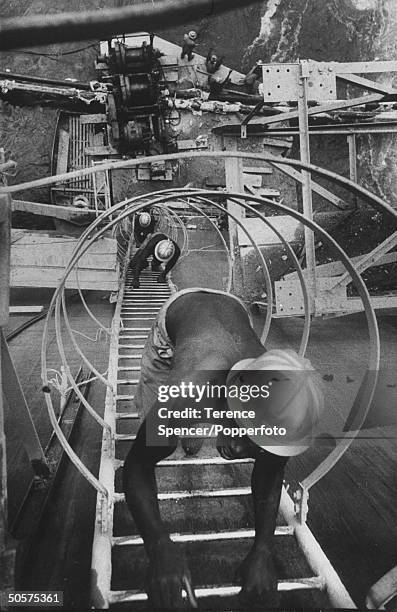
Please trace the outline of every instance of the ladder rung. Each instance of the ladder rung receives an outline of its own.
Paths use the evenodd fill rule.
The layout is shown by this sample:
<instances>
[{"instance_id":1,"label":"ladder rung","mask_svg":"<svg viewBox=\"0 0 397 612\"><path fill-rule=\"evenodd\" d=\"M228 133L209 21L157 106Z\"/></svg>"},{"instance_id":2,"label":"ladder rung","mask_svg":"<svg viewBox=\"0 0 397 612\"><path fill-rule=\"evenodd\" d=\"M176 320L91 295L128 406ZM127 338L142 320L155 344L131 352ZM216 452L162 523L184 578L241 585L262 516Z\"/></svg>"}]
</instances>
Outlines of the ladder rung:
<instances>
[{"instance_id":1,"label":"ladder rung","mask_svg":"<svg viewBox=\"0 0 397 612\"><path fill-rule=\"evenodd\" d=\"M174 533L169 535L172 541L180 543L191 542L205 542L227 540L246 539L255 538L255 529L238 529L240 530L229 531L194 533ZM133 535L129 536L113 537L113 545L118 546L132 546L143 545L143 538L137 535ZM285 526L277 526L275 530L275 535L278 536L294 535L294 530L292 526L287 525Z\"/></svg>"},{"instance_id":2,"label":"ladder rung","mask_svg":"<svg viewBox=\"0 0 397 612\"><path fill-rule=\"evenodd\" d=\"M228 460L223 458L219 456L210 457L200 458L199 457L165 460L160 461L156 465L156 467L173 467L187 465L191 466L198 465L219 465L242 464L249 464L254 462L254 459L250 458L236 459Z\"/></svg>"},{"instance_id":3,"label":"ladder rung","mask_svg":"<svg viewBox=\"0 0 397 612\"><path fill-rule=\"evenodd\" d=\"M139 309L139 310L143 309L144 310L150 310L155 311L153 310L159 311L159 307L156 305L140 304L136 304L138 305L129 305L122 307L121 311L124 312L132 312Z\"/></svg>"},{"instance_id":4,"label":"ladder rung","mask_svg":"<svg viewBox=\"0 0 397 612\"><path fill-rule=\"evenodd\" d=\"M129 380L125 379L117 379L117 385L135 385L139 383L139 379L133 379Z\"/></svg>"},{"instance_id":5,"label":"ladder rung","mask_svg":"<svg viewBox=\"0 0 397 612\"><path fill-rule=\"evenodd\" d=\"M239 487L237 488L231 488L211 490L203 490L181 491L159 493L156 498L160 501L176 500L194 498L210 498L223 497L242 496L251 495L251 487ZM121 502L125 500L124 493L115 493L114 498L115 502Z\"/></svg>"},{"instance_id":6,"label":"ladder rung","mask_svg":"<svg viewBox=\"0 0 397 612\"><path fill-rule=\"evenodd\" d=\"M123 412L125 413L116 413L116 419L119 420L134 419L138 419L139 417L139 413L137 412L133 412L129 413Z\"/></svg>"},{"instance_id":7,"label":"ladder rung","mask_svg":"<svg viewBox=\"0 0 397 612\"><path fill-rule=\"evenodd\" d=\"M158 314L158 310L148 309L149 310L144 310L138 309L140 310L130 310L122 312L121 313L121 320L123 321L136 320L142 320L141 317L149 316L150 318L154 318L154 316Z\"/></svg>"},{"instance_id":8,"label":"ladder rung","mask_svg":"<svg viewBox=\"0 0 397 612\"><path fill-rule=\"evenodd\" d=\"M152 329L149 327L139 327L133 328L135 327L129 327L128 329L131 331L138 331L140 332L145 331L149 331ZM124 329L126 328L122 328L120 329Z\"/></svg>"},{"instance_id":9,"label":"ladder rung","mask_svg":"<svg viewBox=\"0 0 397 612\"><path fill-rule=\"evenodd\" d=\"M136 354L136 355L132 354L120 355L119 353L119 361L123 359L140 359L142 358L142 354L141 353L140 354Z\"/></svg>"},{"instance_id":10,"label":"ladder rung","mask_svg":"<svg viewBox=\"0 0 397 612\"><path fill-rule=\"evenodd\" d=\"M143 317L137 316L135 317L122 317L123 322L124 321L128 321L128 320L132 321L137 320L135 321L146 320L152 320L152 321L156 318L154 317ZM148 313L136 313L139 314L150 314Z\"/></svg>"},{"instance_id":11,"label":"ladder rung","mask_svg":"<svg viewBox=\"0 0 397 612\"><path fill-rule=\"evenodd\" d=\"M126 395L117 394L116 397L116 401L121 401L125 400L126 401L133 400L135 396L130 394Z\"/></svg>"},{"instance_id":12,"label":"ladder rung","mask_svg":"<svg viewBox=\"0 0 397 612\"><path fill-rule=\"evenodd\" d=\"M132 344L120 344L119 346L119 350L122 348L134 349L138 347L137 346ZM142 336L138 335L136 336L128 336L129 337L127 338L139 339L143 339L148 337L146 336ZM124 335L123 339L127 337L126 335L125 337Z\"/></svg>"},{"instance_id":13,"label":"ladder rung","mask_svg":"<svg viewBox=\"0 0 397 612\"><path fill-rule=\"evenodd\" d=\"M311 590L315 589L320 590L324 590L324 580L320 577L310 577L307 578L279 580L277 590L282 592L304 590ZM195 588L195 594L197 598L216 597L229 597L238 595L241 590L241 586L229 585L223 586L208 586ZM144 591L130 590L122 591L110 591L109 596L109 604L145 601L147 600L147 595ZM187 596L186 592L182 589L182 593L185 599Z\"/></svg>"},{"instance_id":14,"label":"ladder rung","mask_svg":"<svg viewBox=\"0 0 397 612\"><path fill-rule=\"evenodd\" d=\"M119 371L139 371L141 370L141 366L118 366L117 369Z\"/></svg>"},{"instance_id":15,"label":"ladder rung","mask_svg":"<svg viewBox=\"0 0 397 612\"><path fill-rule=\"evenodd\" d=\"M119 347L128 347L132 348L141 349L145 348L145 345L124 345L120 344ZM140 337L126 334L119 338L124 339L137 339Z\"/></svg>"},{"instance_id":16,"label":"ladder rung","mask_svg":"<svg viewBox=\"0 0 397 612\"><path fill-rule=\"evenodd\" d=\"M134 434L122 434L124 433L117 434L116 432L115 436L115 440L118 441L133 441L136 439L136 435Z\"/></svg>"},{"instance_id":17,"label":"ladder rung","mask_svg":"<svg viewBox=\"0 0 397 612\"><path fill-rule=\"evenodd\" d=\"M218 465L241 464L250 464L254 462L254 459L248 459L250 458L227 460L220 457L210 457L208 458L189 458L170 460L163 460L157 463L155 467L157 468L166 467L186 466L205 465ZM124 465L124 461L120 460L115 469L118 469ZM131 398L133 399L133 395Z\"/></svg>"}]
</instances>

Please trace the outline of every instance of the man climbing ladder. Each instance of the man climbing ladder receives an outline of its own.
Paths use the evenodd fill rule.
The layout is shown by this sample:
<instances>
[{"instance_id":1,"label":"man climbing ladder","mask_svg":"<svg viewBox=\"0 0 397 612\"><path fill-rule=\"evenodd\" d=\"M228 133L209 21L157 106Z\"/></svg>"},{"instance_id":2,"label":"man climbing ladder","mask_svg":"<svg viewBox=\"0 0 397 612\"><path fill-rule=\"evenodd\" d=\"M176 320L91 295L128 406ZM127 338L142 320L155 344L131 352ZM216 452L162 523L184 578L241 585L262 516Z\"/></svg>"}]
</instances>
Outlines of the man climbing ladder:
<instances>
[{"instance_id":1,"label":"man climbing ladder","mask_svg":"<svg viewBox=\"0 0 397 612\"><path fill-rule=\"evenodd\" d=\"M135 253L130 262L130 268L133 274L132 287L139 288L139 279L141 271L148 266L148 258L152 255L152 260L151 267L152 271L156 272L161 270L161 265L165 264L164 270L162 270L158 277L157 282L162 283L166 282L166 277L168 273L175 265L180 255L180 250L178 245L175 241L170 239L166 234L160 233L155 233L148 236L140 247Z\"/></svg>"},{"instance_id":2,"label":"man climbing ladder","mask_svg":"<svg viewBox=\"0 0 397 612\"><path fill-rule=\"evenodd\" d=\"M287 350L265 351L252 327L248 313L238 298L220 291L196 288L187 289L173 295L165 304L158 315L149 335L141 363L141 378L135 397L137 409L146 416L124 464L123 485L128 506L143 539L150 564L147 585L148 595L152 606L158 609L173 609L182 607L182 588L189 594L191 605L195 605L190 571L178 545L172 541L161 519L156 490L155 465L175 451L181 431L199 435L208 430L201 423L206 423L217 432L216 443L220 455L225 459L253 458L252 487L255 521L255 536L252 547L239 570L242 587L240 595L244 606L257 604L268 607L274 606L277 598L277 580L272 549L285 465L289 457L301 453L309 447L323 404L322 393L310 362ZM218 389L225 391L220 397L212 392ZM196 402L200 393L204 403ZM161 437L165 427L169 435ZM195 411L186 410L194 403Z\"/></svg>"}]
</instances>

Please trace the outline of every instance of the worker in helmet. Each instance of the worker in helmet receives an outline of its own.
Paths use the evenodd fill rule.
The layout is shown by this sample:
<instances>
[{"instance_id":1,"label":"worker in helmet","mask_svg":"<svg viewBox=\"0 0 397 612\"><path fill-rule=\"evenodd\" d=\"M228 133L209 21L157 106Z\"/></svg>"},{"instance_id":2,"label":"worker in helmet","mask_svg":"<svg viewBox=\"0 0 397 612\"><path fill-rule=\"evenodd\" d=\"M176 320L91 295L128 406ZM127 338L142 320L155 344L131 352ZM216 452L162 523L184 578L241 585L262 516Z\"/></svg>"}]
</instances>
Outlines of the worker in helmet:
<instances>
[{"instance_id":1,"label":"worker in helmet","mask_svg":"<svg viewBox=\"0 0 397 612\"><path fill-rule=\"evenodd\" d=\"M197 37L197 33L193 30L192 30L184 34L182 49L181 58L182 60L186 55L188 61L191 61L194 56L193 52L198 43L196 43Z\"/></svg>"},{"instance_id":2,"label":"worker in helmet","mask_svg":"<svg viewBox=\"0 0 397 612\"><path fill-rule=\"evenodd\" d=\"M161 271L156 282L165 282L167 274L175 265L180 255L180 250L176 242L170 239L166 234L160 233L156 233L148 236L140 247L133 256L130 263L130 267L133 277L132 286L139 289L139 278L141 271L148 266L148 258L152 255L152 260L151 267L152 271ZM164 263L164 269L161 268Z\"/></svg>"},{"instance_id":3,"label":"worker in helmet","mask_svg":"<svg viewBox=\"0 0 397 612\"><path fill-rule=\"evenodd\" d=\"M206 70L208 74L213 74L219 69L223 62L223 58L218 57L213 51L213 49L210 49L207 56L206 61Z\"/></svg>"},{"instance_id":4,"label":"worker in helmet","mask_svg":"<svg viewBox=\"0 0 397 612\"><path fill-rule=\"evenodd\" d=\"M231 69L228 73L226 77L219 74L210 74L208 78L208 82L210 93L209 100L215 100L219 99L219 96L223 93L224 87L230 84L230 77L233 70Z\"/></svg>"},{"instance_id":5,"label":"worker in helmet","mask_svg":"<svg viewBox=\"0 0 397 612\"><path fill-rule=\"evenodd\" d=\"M216 448L225 460L253 458L254 462L251 481L255 534L249 551L238 572L241 588L239 610L266 610L277 606L277 574L273 558L274 536L285 467L288 458L301 454L311 445L323 406L321 383L310 362L289 349L266 351L255 331L244 303L230 293L204 288L188 288L173 294L161 309L147 339L141 363L141 378L135 394L135 407L145 417L124 464L123 485L127 504L143 538L149 561L147 587L150 609L163 610L183 609L182 591L188 593L191 605L197 608L190 571L182 549L171 538L161 518L157 495L155 465L175 452L179 440L184 436L216 436Z\"/></svg>"},{"instance_id":6,"label":"worker in helmet","mask_svg":"<svg viewBox=\"0 0 397 612\"><path fill-rule=\"evenodd\" d=\"M155 226L156 220L152 210L149 206L136 213L134 223L134 236L136 245L139 246L142 244L148 235L153 233Z\"/></svg>"}]
</instances>

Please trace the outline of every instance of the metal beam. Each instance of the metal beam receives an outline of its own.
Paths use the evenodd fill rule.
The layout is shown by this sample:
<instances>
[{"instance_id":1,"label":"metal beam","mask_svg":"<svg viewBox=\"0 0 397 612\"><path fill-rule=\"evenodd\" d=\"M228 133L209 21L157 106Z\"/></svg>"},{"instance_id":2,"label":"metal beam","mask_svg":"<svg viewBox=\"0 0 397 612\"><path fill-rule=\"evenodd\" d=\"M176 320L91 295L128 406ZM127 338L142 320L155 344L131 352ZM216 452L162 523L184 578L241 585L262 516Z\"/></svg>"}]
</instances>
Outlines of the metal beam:
<instances>
[{"instance_id":1,"label":"metal beam","mask_svg":"<svg viewBox=\"0 0 397 612\"><path fill-rule=\"evenodd\" d=\"M233 287L237 291L243 287L243 271L240 252L238 230L238 224L230 216L228 220L229 232L229 249L233 264ZM233 192L244 193L243 164L243 158L225 158L225 170L226 190ZM245 215L243 208L234 200L227 199L227 211L236 216L239 220L243 220ZM226 149L237 150L237 140L233 138L225 140Z\"/></svg>"},{"instance_id":2,"label":"metal beam","mask_svg":"<svg viewBox=\"0 0 397 612\"><path fill-rule=\"evenodd\" d=\"M397 72L397 61L389 60L391 61L354 62L343 63L335 62L328 62L325 64L333 69L333 70L338 76L342 74L359 74L370 73L393 72Z\"/></svg>"},{"instance_id":3,"label":"metal beam","mask_svg":"<svg viewBox=\"0 0 397 612\"><path fill-rule=\"evenodd\" d=\"M304 76L304 64L300 63L300 77L297 84L298 100L300 156L302 162L306 164L310 164L310 146L308 116L308 78ZM305 226L304 231L305 251L307 274L310 302L310 312L314 312L317 288L316 277L315 242L313 232L309 227ZM311 174L306 170L301 170L302 182L303 210L304 217L311 221L313 220L312 192L311 181Z\"/></svg>"},{"instance_id":4,"label":"metal beam","mask_svg":"<svg viewBox=\"0 0 397 612\"><path fill-rule=\"evenodd\" d=\"M378 83L369 79L359 77L355 75L350 74L348 75L338 75L339 79L344 81L349 84L358 86L377 93L381 93L385 95L397 95L397 90Z\"/></svg>"},{"instance_id":5,"label":"metal beam","mask_svg":"<svg viewBox=\"0 0 397 612\"><path fill-rule=\"evenodd\" d=\"M310 116L318 114L366 104L373 102L378 102L383 100L385 96L382 94L374 94L376 93L354 98L347 100L339 100L319 105L308 109L308 115ZM287 121L293 119L299 119L299 111L297 110L262 118L261 120L261 125L267 125L269 124Z\"/></svg>"},{"instance_id":6,"label":"metal beam","mask_svg":"<svg viewBox=\"0 0 397 612\"><path fill-rule=\"evenodd\" d=\"M381 257L397 244L397 231L392 234L370 252L362 256L359 261L355 265L357 272L360 274L373 265ZM351 282L351 275L346 271L342 276L338 278L333 286L328 290L333 291L337 286L346 285Z\"/></svg>"},{"instance_id":7,"label":"metal beam","mask_svg":"<svg viewBox=\"0 0 397 612\"><path fill-rule=\"evenodd\" d=\"M319 184L312 180L311 183L311 189L316 193L325 199L330 203L338 208L342 210L348 210L351 208L348 203L331 192ZM302 183L303 179L301 172L287 166L271 162L271 165L278 169L286 175L291 177L296 181Z\"/></svg>"},{"instance_id":8,"label":"metal beam","mask_svg":"<svg viewBox=\"0 0 397 612\"><path fill-rule=\"evenodd\" d=\"M248 124L255 115L261 110L265 103L262 99L249 113L243 120L241 124L241 138L245 139L247 136L247 126Z\"/></svg>"},{"instance_id":9,"label":"metal beam","mask_svg":"<svg viewBox=\"0 0 397 612\"><path fill-rule=\"evenodd\" d=\"M388 134L397 132L397 112L396 115L396 121L382 121L377 123L373 122L352 124L343 124L335 125L331 124L315 125L309 125L309 135L339 135L362 134ZM286 127L282 128L277 128L265 129L261 132L257 131L249 135L255 136L255 138L273 138L299 135L299 129L291 127ZM230 125L221 126L212 130L215 134L219 134L222 128L222 136L238 136L237 130L233 132L237 127L241 129L240 125L234 124ZM252 124L257 126L257 123ZM229 127L230 131L227 131Z\"/></svg>"},{"instance_id":10,"label":"metal beam","mask_svg":"<svg viewBox=\"0 0 397 612\"><path fill-rule=\"evenodd\" d=\"M349 177L351 181L358 182L357 161L357 149L356 134L349 134L347 138L349 153ZM354 204L357 208L358 202L357 196L354 196Z\"/></svg>"},{"instance_id":11,"label":"metal beam","mask_svg":"<svg viewBox=\"0 0 397 612\"><path fill-rule=\"evenodd\" d=\"M0 327L2 327L7 323L9 314L9 296L10 274L10 258L11 238L10 234L11 228L11 197L6 194L0 194ZM0 394L1 396L1 387Z\"/></svg>"}]
</instances>

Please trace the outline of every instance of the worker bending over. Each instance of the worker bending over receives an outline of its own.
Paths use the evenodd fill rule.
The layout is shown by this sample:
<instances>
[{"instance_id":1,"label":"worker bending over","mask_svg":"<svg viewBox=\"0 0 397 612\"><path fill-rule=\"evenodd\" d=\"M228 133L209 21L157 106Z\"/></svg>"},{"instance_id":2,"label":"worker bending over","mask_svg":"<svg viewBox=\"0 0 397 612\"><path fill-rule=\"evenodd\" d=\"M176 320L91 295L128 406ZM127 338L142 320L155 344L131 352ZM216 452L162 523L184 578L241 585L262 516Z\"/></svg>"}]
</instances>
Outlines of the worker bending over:
<instances>
[{"instance_id":1,"label":"worker bending over","mask_svg":"<svg viewBox=\"0 0 397 612\"><path fill-rule=\"evenodd\" d=\"M152 234L155 228L156 220L151 207L147 207L138 212L135 216L134 229L134 237L136 245L139 246L143 243L149 234Z\"/></svg>"},{"instance_id":2,"label":"worker bending over","mask_svg":"<svg viewBox=\"0 0 397 612\"><path fill-rule=\"evenodd\" d=\"M176 450L180 430L196 428L199 436L205 422L218 427L216 443L219 454L226 459L253 458L252 487L255 521L255 535L252 546L239 571L242 587L240 597L244 609L256 605L272 607L277 600L277 579L273 559L273 540L285 466L289 456L297 455L308 448L322 407L322 393L310 362L289 350L273 350L266 352L252 327L249 315L244 305L238 298L220 291L194 288L181 291L170 297L161 310L149 335L142 359L141 376L136 395L136 407L146 415L124 464L123 483L127 503L144 542L149 561L147 588L151 609L177 609L182 607L182 588L188 593L191 604L195 604L191 575L182 551L171 539L160 515L154 466ZM230 390L227 399L213 393L217 388ZM234 430L246 427L250 435L233 435ZM247 388L252 391L252 402L245 403ZM200 393L207 388L202 404L196 402ZM185 392L196 389L195 399ZM258 399L256 392L259 388L265 393ZM274 433L264 436L261 427ZM168 438L163 436L164 427L169 429ZM247 415L253 406L255 417Z\"/></svg>"},{"instance_id":3,"label":"worker bending over","mask_svg":"<svg viewBox=\"0 0 397 612\"><path fill-rule=\"evenodd\" d=\"M133 256L130 262L130 267L133 276L132 287L139 288L139 279L141 271L148 266L148 258L152 255L152 260L151 267L152 271L158 271L162 270L156 282L165 282L167 274L175 265L180 255L180 250L176 242L170 239L166 234L160 233L156 233L146 237L143 243ZM162 264L165 264L164 269L160 268Z\"/></svg>"}]
</instances>

